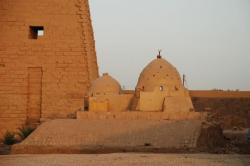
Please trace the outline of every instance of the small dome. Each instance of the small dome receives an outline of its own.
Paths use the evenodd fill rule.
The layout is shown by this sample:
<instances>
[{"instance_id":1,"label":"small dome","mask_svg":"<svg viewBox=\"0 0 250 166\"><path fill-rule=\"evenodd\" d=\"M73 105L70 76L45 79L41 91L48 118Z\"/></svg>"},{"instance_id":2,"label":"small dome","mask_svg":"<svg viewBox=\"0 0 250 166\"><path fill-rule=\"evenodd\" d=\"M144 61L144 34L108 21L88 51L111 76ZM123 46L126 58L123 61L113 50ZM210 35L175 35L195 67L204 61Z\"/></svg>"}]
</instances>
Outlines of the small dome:
<instances>
[{"instance_id":1,"label":"small dome","mask_svg":"<svg viewBox=\"0 0 250 166\"><path fill-rule=\"evenodd\" d=\"M178 72L175 67L168 62L160 56L157 56L157 59L155 59L148 64L144 69L140 75L136 88L145 91L153 91L157 89L161 91L178 91L181 87L182 89L182 84L179 73Z\"/></svg>"},{"instance_id":2,"label":"small dome","mask_svg":"<svg viewBox=\"0 0 250 166\"><path fill-rule=\"evenodd\" d=\"M119 94L121 90L121 87L118 81L117 81L106 73L104 73L102 77L99 78L92 82L92 84L89 93L90 96L104 95L109 94Z\"/></svg>"}]
</instances>

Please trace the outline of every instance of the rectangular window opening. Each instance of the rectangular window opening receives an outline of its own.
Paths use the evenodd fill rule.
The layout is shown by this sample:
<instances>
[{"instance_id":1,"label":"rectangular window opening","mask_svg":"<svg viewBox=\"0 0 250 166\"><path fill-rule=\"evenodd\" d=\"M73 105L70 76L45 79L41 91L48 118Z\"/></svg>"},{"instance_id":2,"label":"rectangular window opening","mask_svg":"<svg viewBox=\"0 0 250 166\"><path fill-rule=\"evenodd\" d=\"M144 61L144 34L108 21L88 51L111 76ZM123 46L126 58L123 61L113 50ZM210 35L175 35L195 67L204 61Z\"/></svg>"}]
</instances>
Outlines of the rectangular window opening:
<instances>
[{"instance_id":1,"label":"rectangular window opening","mask_svg":"<svg viewBox=\"0 0 250 166\"><path fill-rule=\"evenodd\" d=\"M44 36L44 27L42 26L30 26L30 38L33 39L38 39L40 37Z\"/></svg>"}]
</instances>

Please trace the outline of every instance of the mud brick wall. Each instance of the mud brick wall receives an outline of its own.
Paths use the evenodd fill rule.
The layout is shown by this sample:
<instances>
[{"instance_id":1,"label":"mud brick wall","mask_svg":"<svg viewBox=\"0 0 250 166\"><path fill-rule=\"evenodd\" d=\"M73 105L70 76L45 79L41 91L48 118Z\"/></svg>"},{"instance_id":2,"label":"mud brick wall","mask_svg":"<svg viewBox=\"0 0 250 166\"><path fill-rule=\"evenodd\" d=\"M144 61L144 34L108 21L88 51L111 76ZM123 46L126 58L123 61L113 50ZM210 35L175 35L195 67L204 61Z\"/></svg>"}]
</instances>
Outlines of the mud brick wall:
<instances>
[{"instance_id":1,"label":"mud brick wall","mask_svg":"<svg viewBox=\"0 0 250 166\"><path fill-rule=\"evenodd\" d=\"M91 22L88 0L1 0L0 3L0 132L8 129L12 129L25 123L28 117L33 118L39 116L42 118L66 118L71 114L75 112L83 106L83 97L89 86L90 82L98 77L98 70L95 49L95 44ZM33 27L42 27L44 30L44 35L35 39L31 37L34 31Z\"/></svg>"},{"instance_id":2,"label":"mud brick wall","mask_svg":"<svg viewBox=\"0 0 250 166\"><path fill-rule=\"evenodd\" d=\"M209 121L214 121L218 123L219 122L224 129L231 129L235 127L242 128L249 128L250 126L250 98L243 98L237 97L233 98L223 97L193 97L192 100L196 111L201 112L207 112L211 114L208 118Z\"/></svg>"},{"instance_id":3,"label":"mud brick wall","mask_svg":"<svg viewBox=\"0 0 250 166\"><path fill-rule=\"evenodd\" d=\"M223 128L226 129L231 129L236 127L239 128L249 128L250 126L250 92L248 91L220 91L198 90L200 91L194 90L192 90L188 92L190 92L190 96L192 97L192 101L196 111L199 112L207 112L211 115L208 116L208 120L211 121L215 122L220 123Z\"/></svg>"}]
</instances>

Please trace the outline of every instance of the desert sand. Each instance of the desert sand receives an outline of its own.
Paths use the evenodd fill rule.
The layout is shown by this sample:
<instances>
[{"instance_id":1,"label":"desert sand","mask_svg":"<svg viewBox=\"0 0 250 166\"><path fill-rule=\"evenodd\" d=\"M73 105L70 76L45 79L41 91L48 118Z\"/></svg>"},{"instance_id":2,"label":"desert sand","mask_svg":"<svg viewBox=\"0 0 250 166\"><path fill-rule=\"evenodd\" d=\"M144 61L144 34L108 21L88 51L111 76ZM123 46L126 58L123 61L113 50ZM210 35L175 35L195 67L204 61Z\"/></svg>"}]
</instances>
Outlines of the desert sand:
<instances>
[{"instance_id":1,"label":"desert sand","mask_svg":"<svg viewBox=\"0 0 250 166\"><path fill-rule=\"evenodd\" d=\"M137 166L141 165L146 166L150 166L154 165L161 166L180 166L178 165L185 166L246 166L250 165L250 155L229 155L195 154L154 154L132 153L125 153L121 154L99 154L77 155L16 155L0 156L0 166L70 166L89 166L87 165L96 166L113 166L117 165L122 166L126 166L130 165Z\"/></svg>"}]
</instances>

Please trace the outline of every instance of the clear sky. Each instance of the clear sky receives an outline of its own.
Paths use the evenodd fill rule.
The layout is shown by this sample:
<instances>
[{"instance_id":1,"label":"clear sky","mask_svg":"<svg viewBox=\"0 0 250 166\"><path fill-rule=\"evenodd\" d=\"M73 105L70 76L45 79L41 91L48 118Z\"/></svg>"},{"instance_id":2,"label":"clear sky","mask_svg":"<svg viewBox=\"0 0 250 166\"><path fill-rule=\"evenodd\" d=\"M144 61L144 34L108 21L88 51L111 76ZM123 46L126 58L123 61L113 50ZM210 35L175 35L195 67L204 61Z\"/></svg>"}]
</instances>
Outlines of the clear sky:
<instances>
[{"instance_id":1,"label":"clear sky","mask_svg":"<svg viewBox=\"0 0 250 166\"><path fill-rule=\"evenodd\" d=\"M188 89L212 89L216 88L225 89L233 89L250 90L250 0L89 0L95 34L96 46L100 73L107 72L109 73L128 89L134 89L141 71L150 61L156 57L158 48L163 50L163 56L179 70L180 74L185 74L187 78Z\"/></svg>"}]
</instances>

